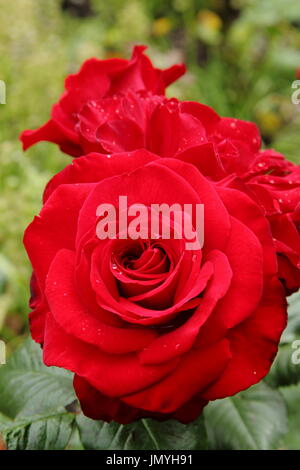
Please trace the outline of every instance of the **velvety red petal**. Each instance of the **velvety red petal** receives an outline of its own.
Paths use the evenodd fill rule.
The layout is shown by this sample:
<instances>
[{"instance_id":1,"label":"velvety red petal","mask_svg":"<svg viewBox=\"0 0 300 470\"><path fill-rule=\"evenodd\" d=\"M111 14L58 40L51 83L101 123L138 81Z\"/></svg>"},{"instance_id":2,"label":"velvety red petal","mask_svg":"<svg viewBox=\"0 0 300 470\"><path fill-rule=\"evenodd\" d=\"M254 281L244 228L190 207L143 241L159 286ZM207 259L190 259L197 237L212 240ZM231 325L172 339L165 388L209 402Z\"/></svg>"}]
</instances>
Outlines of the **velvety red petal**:
<instances>
[{"instance_id":1,"label":"velvety red petal","mask_svg":"<svg viewBox=\"0 0 300 470\"><path fill-rule=\"evenodd\" d=\"M213 184L206 178L195 168L191 165L176 159L160 159L152 165L159 167L159 166L171 168L175 174L181 175L181 177L186 179L191 187L195 190L198 195L199 199L198 203L204 204L204 251L208 252L212 249L223 249L227 242L230 230L230 223L228 211L226 209ZM174 200L178 202L178 194Z\"/></svg>"},{"instance_id":2,"label":"velvety red petal","mask_svg":"<svg viewBox=\"0 0 300 470\"><path fill-rule=\"evenodd\" d=\"M234 140L241 141L248 144L250 148L253 152L257 152L260 148L261 144L261 139L258 127L254 123L237 119L231 118L222 118L219 122L215 128L215 134L222 140L226 138Z\"/></svg>"},{"instance_id":3,"label":"velvety red petal","mask_svg":"<svg viewBox=\"0 0 300 470\"><path fill-rule=\"evenodd\" d=\"M224 340L204 350L192 350L184 356L182 356L181 360L175 371L166 378L157 383L157 384L139 392L122 398L124 402L132 406L151 411L156 411L166 413L172 413L181 406L218 379L226 367L231 357L228 340Z\"/></svg>"},{"instance_id":4,"label":"velvety red petal","mask_svg":"<svg viewBox=\"0 0 300 470\"><path fill-rule=\"evenodd\" d=\"M33 145L40 141L46 141L53 142L57 144L65 151L71 155L75 156L79 156L81 153L81 147L77 143L70 139L65 136L59 125L58 125L51 119L45 124L39 128L35 130L24 130L20 136L20 139L23 145L23 150L26 150Z\"/></svg>"},{"instance_id":5,"label":"velvety red petal","mask_svg":"<svg viewBox=\"0 0 300 470\"><path fill-rule=\"evenodd\" d=\"M201 330L197 341L199 346L208 345L225 337L229 329L234 327L252 315L255 310L259 307L263 293L264 281L262 248L256 236L244 225L236 219L232 219L232 228L231 235L225 250L226 255L233 274L230 286L226 294L219 302L216 306L213 313L208 319Z\"/></svg>"},{"instance_id":6,"label":"velvety red petal","mask_svg":"<svg viewBox=\"0 0 300 470\"><path fill-rule=\"evenodd\" d=\"M95 183L110 177L113 176L131 172L135 169L143 166L159 158L159 157L143 149L132 152L109 155L104 154L92 153L79 159L75 160L63 170L55 175L49 182L44 193L44 203L50 195L59 185L64 184Z\"/></svg>"},{"instance_id":7,"label":"velvety red petal","mask_svg":"<svg viewBox=\"0 0 300 470\"><path fill-rule=\"evenodd\" d=\"M68 250L60 250L57 254L52 263L48 274L46 286L46 297L52 314L59 325L70 335L90 344L97 346L102 350L111 354L125 354L130 352L137 351L146 346L158 336L154 330L142 328L133 328L127 324L123 324L123 327L119 328L108 325L104 323L101 317L101 313L97 314L92 312L87 309L78 294L78 289L76 285L74 277L75 269L75 257L74 253Z\"/></svg>"},{"instance_id":8,"label":"velvety red petal","mask_svg":"<svg viewBox=\"0 0 300 470\"><path fill-rule=\"evenodd\" d=\"M213 132L220 121L220 117L212 108L201 103L190 101L184 101L180 104L180 108L183 113L190 114L199 120L205 128L207 133L210 134Z\"/></svg>"},{"instance_id":9,"label":"velvety red petal","mask_svg":"<svg viewBox=\"0 0 300 470\"><path fill-rule=\"evenodd\" d=\"M24 240L25 247L31 262L40 286L40 290L44 290L46 277L51 263L57 252L63 248L74 249L77 229L78 214L87 196L91 190L91 185L85 184L76 186L70 185L65 185L58 188L52 195L42 209L39 216L35 217L33 221L25 231Z\"/></svg>"},{"instance_id":10,"label":"velvety red petal","mask_svg":"<svg viewBox=\"0 0 300 470\"><path fill-rule=\"evenodd\" d=\"M258 382L268 373L278 349L278 345L282 332L286 325L286 302L282 286L278 280L274 278L266 284L264 295L261 303L249 319L230 331L227 337L230 342L230 349L232 354L232 358L227 367L222 377L203 394L204 398L209 400L226 397L245 389Z\"/></svg>"},{"instance_id":11,"label":"velvety red petal","mask_svg":"<svg viewBox=\"0 0 300 470\"><path fill-rule=\"evenodd\" d=\"M208 259L214 270L212 279L208 279L209 283L205 290L199 306L191 315L183 325L159 337L140 352L140 360L145 364L151 364L164 362L182 354L187 352L193 345L201 327L206 321L218 302L226 293L230 285L232 274L229 263L222 252L214 251L209 254Z\"/></svg>"},{"instance_id":12,"label":"velvety red petal","mask_svg":"<svg viewBox=\"0 0 300 470\"><path fill-rule=\"evenodd\" d=\"M46 321L45 336L43 351L43 355L44 363L48 366L53 366L62 367L71 371L79 375L84 378L102 393L111 397L117 397L136 392L155 383L173 371L177 364L177 360L171 361L158 366L144 366L139 363L137 355L133 353L122 355L112 355L102 352L99 348L83 342L68 334L60 327L51 314L49 314Z\"/></svg>"},{"instance_id":13,"label":"velvety red petal","mask_svg":"<svg viewBox=\"0 0 300 470\"><path fill-rule=\"evenodd\" d=\"M176 154L176 158L180 160L194 165L204 176L208 176L213 180L219 180L225 177L226 173L223 166L219 156L214 147L212 143L208 142L201 145L192 147L182 152Z\"/></svg>"},{"instance_id":14,"label":"velvety red petal","mask_svg":"<svg viewBox=\"0 0 300 470\"><path fill-rule=\"evenodd\" d=\"M89 384L86 380L75 374L74 381L74 386L77 396L80 401L81 407L85 415L93 419L99 420L100 419L109 422L114 421L125 425L142 418L152 418L159 421L163 421L171 419L175 419L183 423L187 423L198 417L207 402L197 395L178 409L173 413L165 413L151 412L133 407L128 405L118 398L111 398L104 395Z\"/></svg>"}]
</instances>

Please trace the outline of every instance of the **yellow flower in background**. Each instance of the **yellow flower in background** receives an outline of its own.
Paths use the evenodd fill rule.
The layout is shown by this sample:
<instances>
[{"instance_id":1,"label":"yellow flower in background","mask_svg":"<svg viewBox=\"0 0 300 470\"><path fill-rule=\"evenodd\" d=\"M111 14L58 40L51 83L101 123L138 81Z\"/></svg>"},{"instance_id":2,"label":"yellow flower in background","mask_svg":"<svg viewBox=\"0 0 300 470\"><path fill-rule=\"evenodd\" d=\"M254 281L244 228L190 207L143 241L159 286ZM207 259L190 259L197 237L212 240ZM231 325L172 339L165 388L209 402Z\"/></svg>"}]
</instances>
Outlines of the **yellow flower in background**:
<instances>
[{"instance_id":1,"label":"yellow flower in background","mask_svg":"<svg viewBox=\"0 0 300 470\"><path fill-rule=\"evenodd\" d=\"M261 129L263 134L268 135L273 135L279 130L282 125L282 121L278 113L270 110L269 111L259 112L257 117L259 126Z\"/></svg>"},{"instance_id":2,"label":"yellow flower in background","mask_svg":"<svg viewBox=\"0 0 300 470\"><path fill-rule=\"evenodd\" d=\"M223 23L222 20L218 14L210 10L205 9L201 10L200 10L197 16L197 19L201 26L208 29L215 31L220 31L222 27Z\"/></svg>"},{"instance_id":3,"label":"yellow flower in background","mask_svg":"<svg viewBox=\"0 0 300 470\"><path fill-rule=\"evenodd\" d=\"M159 37L164 36L170 32L172 28L172 22L169 18L165 17L162 17L155 20L152 25L152 31L153 35Z\"/></svg>"}]
</instances>

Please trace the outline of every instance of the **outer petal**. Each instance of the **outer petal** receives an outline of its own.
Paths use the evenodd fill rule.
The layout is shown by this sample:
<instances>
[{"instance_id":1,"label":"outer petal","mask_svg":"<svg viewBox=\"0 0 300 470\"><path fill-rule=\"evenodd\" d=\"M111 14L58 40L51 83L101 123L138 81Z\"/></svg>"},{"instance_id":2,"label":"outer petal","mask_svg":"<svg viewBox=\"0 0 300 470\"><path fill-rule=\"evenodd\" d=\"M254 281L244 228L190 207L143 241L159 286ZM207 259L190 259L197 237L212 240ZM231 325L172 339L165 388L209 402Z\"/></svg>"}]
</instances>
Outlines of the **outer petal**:
<instances>
[{"instance_id":1,"label":"outer petal","mask_svg":"<svg viewBox=\"0 0 300 470\"><path fill-rule=\"evenodd\" d=\"M51 263L56 254L60 249L65 248L73 250L75 246L75 239L77 230L78 216L83 204L93 185L86 184L82 184L77 186L71 185L64 185L59 187L47 202L42 209L39 216L34 219L27 229L24 236L24 243L41 289L44 290L46 277ZM63 226L66 229L62 230Z\"/></svg>"},{"instance_id":2,"label":"outer petal","mask_svg":"<svg viewBox=\"0 0 300 470\"><path fill-rule=\"evenodd\" d=\"M78 214L85 199L90 190L89 185L81 185L77 187L71 187L61 186L52 196L42 210L39 216L35 217L33 221L26 230L24 237L24 243L34 271L33 296L33 302L31 305L34 310L30 315L30 327L33 337L37 342L42 343L43 341L45 321L48 308L44 293L46 277L48 273L52 260L58 251L63 248L73 249L76 235ZM63 200L64 210L60 210ZM62 227L68 227L63 231Z\"/></svg>"},{"instance_id":3,"label":"outer petal","mask_svg":"<svg viewBox=\"0 0 300 470\"><path fill-rule=\"evenodd\" d=\"M121 424L128 424L142 418L152 418L161 421L172 419L176 419L183 423L187 423L198 417L207 402L198 395L194 397L173 413L165 413L151 412L132 407L128 405L118 398L111 398L104 395L89 384L86 380L79 376L75 375L74 380L74 387L83 411L85 415L93 419L99 420L100 419L109 422L113 420Z\"/></svg>"},{"instance_id":4,"label":"outer petal","mask_svg":"<svg viewBox=\"0 0 300 470\"><path fill-rule=\"evenodd\" d=\"M118 398L112 398L104 395L99 391L93 387L83 378L75 374L74 381L74 388L81 405L82 410L85 415L96 420L103 420L107 422L116 421L122 424L128 424L134 421L138 418L140 412L141 411L124 403Z\"/></svg>"},{"instance_id":5,"label":"outer petal","mask_svg":"<svg viewBox=\"0 0 300 470\"><path fill-rule=\"evenodd\" d=\"M74 337L67 334L55 321L52 315L48 314L46 323L45 338L43 352L44 363L48 366L56 366L65 368L83 377L96 388L104 394L111 397L117 397L136 392L155 383L173 371L177 364L177 360L171 361L162 365L156 366L142 366L139 362L137 356L133 353L119 356L107 354L101 351L96 347L78 340Z\"/></svg>"},{"instance_id":6,"label":"outer petal","mask_svg":"<svg viewBox=\"0 0 300 470\"><path fill-rule=\"evenodd\" d=\"M204 393L204 398L209 400L226 397L245 389L258 382L268 373L278 349L279 340L287 321L286 312L286 302L282 286L278 280L274 277L266 286L264 295L261 303L255 312L249 319L230 331L228 337L232 354L232 359L221 378Z\"/></svg>"},{"instance_id":7,"label":"outer petal","mask_svg":"<svg viewBox=\"0 0 300 470\"><path fill-rule=\"evenodd\" d=\"M121 398L124 402L133 406L151 411L157 411L165 413L169 413L173 412L185 403L191 399L202 390L206 388L218 378L222 373L231 357L228 340L224 340L219 343L214 344L205 350L192 350L181 358L180 363L174 372L166 378L155 385L132 395Z\"/></svg>"},{"instance_id":8,"label":"outer petal","mask_svg":"<svg viewBox=\"0 0 300 470\"><path fill-rule=\"evenodd\" d=\"M50 180L46 188L44 195L44 203L54 190L59 186L63 184L93 183L97 183L112 176L128 173L151 162L159 158L159 157L143 149L131 152L109 155L96 153L92 153L74 161Z\"/></svg>"},{"instance_id":9,"label":"outer petal","mask_svg":"<svg viewBox=\"0 0 300 470\"><path fill-rule=\"evenodd\" d=\"M46 124L35 130L24 130L20 136L20 139L23 145L23 150L25 151L30 147L38 142L43 141L47 141L55 143L60 147L62 151L76 157L81 155L82 150L80 146L77 142L78 139L71 139L65 135L59 124L57 124L54 120L50 119Z\"/></svg>"},{"instance_id":10,"label":"outer petal","mask_svg":"<svg viewBox=\"0 0 300 470\"><path fill-rule=\"evenodd\" d=\"M209 142L201 145L192 147L176 155L176 158L183 161L194 165L204 176L208 176L213 180L218 180L224 178L226 174L220 158L213 144Z\"/></svg>"},{"instance_id":11,"label":"outer petal","mask_svg":"<svg viewBox=\"0 0 300 470\"><path fill-rule=\"evenodd\" d=\"M253 152L257 152L260 148L261 144L261 139L258 127L254 123L237 119L229 118L222 118L219 122L215 129L215 133L221 140L226 139L230 139L234 140L241 141L248 144L250 148Z\"/></svg>"}]
</instances>

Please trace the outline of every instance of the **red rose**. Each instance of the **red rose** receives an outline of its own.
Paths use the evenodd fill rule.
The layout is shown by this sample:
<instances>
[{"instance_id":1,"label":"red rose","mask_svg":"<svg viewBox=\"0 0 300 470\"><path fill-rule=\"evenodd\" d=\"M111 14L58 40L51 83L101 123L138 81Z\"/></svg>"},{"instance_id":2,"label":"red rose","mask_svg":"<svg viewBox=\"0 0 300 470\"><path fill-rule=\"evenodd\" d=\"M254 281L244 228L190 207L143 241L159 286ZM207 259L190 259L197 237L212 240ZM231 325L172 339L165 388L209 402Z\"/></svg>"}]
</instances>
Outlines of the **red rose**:
<instances>
[{"instance_id":1,"label":"red rose","mask_svg":"<svg viewBox=\"0 0 300 470\"><path fill-rule=\"evenodd\" d=\"M279 339L286 322L286 304L282 284L278 281L275 252L268 222L255 202L241 191L211 182L192 165L173 158L161 158L143 149L130 153L111 155L92 154L78 159L52 179L46 189L44 207L26 231L25 245L34 269L32 308L30 321L33 338L43 345L44 363L69 369L75 373L74 386L85 414L93 418L128 423L140 417L153 417L160 420L174 418L182 422L189 422L197 417L207 401L234 394L258 382L267 374L277 350ZM154 203L205 204L205 238L203 250L187 250L182 239L98 240L96 209L102 203L118 204L119 195L127 195L129 204L138 203L149 207Z\"/></svg>"},{"instance_id":2,"label":"red rose","mask_svg":"<svg viewBox=\"0 0 300 470\"><path fill-rule=\"evenodd\" d=\"M270 223L278 255L279 277L284 283L287 293L289 294L298 290L300 285L300 166L287 161L284 156L272 150L268 150L259 152L243 178L252 192L257 201L265 208L268 219Z\"/></svg>"},{"instance_id":3,"label":"red rose","mask_svg":"<svg viewBox=\"0 0 300 470\"><path fill-rule=\"evenodd\" d=\"M68 76L65 82L65 91L58 103L53 106L50 120L43 126L35 130L25 130L20 137L24 150L40 141L49 141L58 144L62 151L76 157L83 154L78 127L79 123L78 116L84 105L92 104L97 100L107 98L114 100L131 90L133 93L164 94L166 87L182 75L185 71L185 66L181 64L162 70L154 68L150 60L144 54L145 46L135 46L131 60L117 59L100 60L93 58L86 61L77 74Z\"/></svg>"}]
</instances>

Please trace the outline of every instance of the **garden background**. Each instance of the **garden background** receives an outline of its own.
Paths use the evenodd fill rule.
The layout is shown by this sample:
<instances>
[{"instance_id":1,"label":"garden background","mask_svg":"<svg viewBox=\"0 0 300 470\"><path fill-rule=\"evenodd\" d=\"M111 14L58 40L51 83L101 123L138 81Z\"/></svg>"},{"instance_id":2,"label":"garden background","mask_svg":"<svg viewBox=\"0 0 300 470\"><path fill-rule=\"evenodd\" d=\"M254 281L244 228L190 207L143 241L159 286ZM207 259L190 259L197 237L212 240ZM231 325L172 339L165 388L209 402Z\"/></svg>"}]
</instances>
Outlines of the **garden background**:
<instances>
[{"instance_id":1,"label":"garden background","mask_svg":"<svg viewBox=\"0 0 300 470\"><path fill-rule=\"evenodd\" d=\"M133 43L149 45L148 54L157 67L165 68L174 63L185 61L188 73L168 89L168 96L197 100L212 106L220 115L255 121L259 125L265 145L285 154L288 159L300 163L300 107L291 103L292 83L300 66L300 3L294 0L112 0L14 0L9 2L0 0L0 79L6 82L6 104L0 104L0 338L6 342L8 358L22 343L23 347L0 372L0 426L9 448L146 448L210 448L241 449L278 448L300 449L300 367L291 363L292 343L300 334L300 304L295 294L292 300L289 326L283 337L280 353L270 375L265 382L236 397L224 400L221 409L218 402L207 408L205 430L202 419L187 429L182 425L159 425L144 419L140 441L134 441L135 425L122 429L116 425L108 426L82 418L74 404L61 412L52 407L72 404L71 378L58 371L46 374L39 357L39 351L28 339L28 306L30 267L22 242L24 229L40 209L43 188L51 176L70 162L70 157L61 153L56 146L44 142L23 153L18 137L22 130L37 127L47 120L51 106L61 94L65 76L76 71L84 60L92 56L103 58L118 56L129 57ZM61 384L59 397L52 391L49 396L46 410L41 403L55 382ZM46 422L52 431L43 438L39 437ZM43 387L37 380L39 374L44 377ZM160 435L165 432L165 442Z\"/></svg>"}]
</instances>

